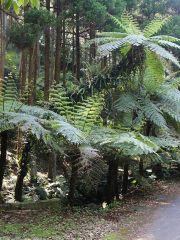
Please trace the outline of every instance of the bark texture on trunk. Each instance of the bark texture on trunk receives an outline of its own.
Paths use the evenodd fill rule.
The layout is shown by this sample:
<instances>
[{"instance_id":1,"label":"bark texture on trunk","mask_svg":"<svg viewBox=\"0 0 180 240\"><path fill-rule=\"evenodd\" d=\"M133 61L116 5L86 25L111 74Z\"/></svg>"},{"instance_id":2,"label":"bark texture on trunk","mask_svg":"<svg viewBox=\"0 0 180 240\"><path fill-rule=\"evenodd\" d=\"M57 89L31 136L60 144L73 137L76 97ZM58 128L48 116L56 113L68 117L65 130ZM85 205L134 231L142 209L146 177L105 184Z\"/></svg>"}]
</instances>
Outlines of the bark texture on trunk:
<instances>
[{"instance_id":1,"label":"bark texture on trunk","mask_svg":"<svg viewBox=\"0 0 180 240\"><path fill-rule=\"evenodd\" d=\"M73 204L73 202L75 190L76 181L78 173L78 168L77 164L79 160L77 159L81 156L80 155L79 149L76 149L76 150L72 156L71 159L71 174L69 182L69 187L68 200L70 205L72 206Z\"/></svg>"},{"instance_id":2,"label":"bark texture on trunk","mask_svg":"<svg viewBox=\"0 0 180 240\"><path fill-rule=\"evenodd\" d=\"M23 102L24 102L24 95L26 83L26 79L27 65L28 49L26 48L22 50L21 55L21 60L20 75L21 80L20 93L20 101Z\"/></svg>"},{"instance_id":3,"label":"bark texture on trunk","mask_svg":"<svg viewBox=\"0 0 180 240\"><path fill-rule=\"evenodd\" d=\"M5 44L6 28L6 15L1 9L0 11L0 82L1 82L3 78L4 80L4 74L5 58Z\"/></svg>"},{"instance_id":4,"label":"bark texture on trunk","mask_svg":"<svg viewBox=\"0 0 180 240\"><path fill-rule=\"evenodd\" d=\"M79 82L80 80L80 43L79 28L79 11L76 15L76 78Z\"/></svg>"},{"instance_id":5,"label":"bark texture on trunk","mask_svg":"<svg viewBox=\"0 0 180 240\"><path fill-rule=\"evenodd\" d=\"M123 183L122 190L122 194L126 194L127 193L128 181L128 172L129 166L127 163L124 167Z\"/></svg>"},{"instance_id":6,"label":"bark texture on trunk","mask_svg":"<svg viewBox=\"0 0 180 240\"><path fill-rule=\"evenodd\" d=\"M66 85L66 51L65 47L66 43L65 32L65 19L63 19L63 86L65 89Z\"/></svg>"},{"instance_id":7,"label":"bark texture on trunk","mask_svg":"<svg viewBox=\"0 0 180 240\"><path fill-rule=\"evenodd\" d=\"M29 64L29 68L28 85L28 105L33 106L34 104L36 88L36 60L37 50L36 43L34 46L30 47L30 51Z\"/></svg>"},{"instance_id":8,"label":"bark texture on trunk","mask_svg":"<svg viewBox=\"0 0 180 240\"><path fill-rule=\"evenodd\" d=\"M117 161L113 161L111 158L109 161L109 165L107 179L106 197L107 204L109 204L113 201L115 196L116 196L116 199L119 200L118 187L118 181L117 177L118 169L118 163Z\"/></svg>"},{"instance_id":9,"label":"bark texture on trunk","mask_svg":"<svg viewBox=\"0 0 180 240\"><path fill-rule=\"evenodd\" d=\"M60 72L61 56L61 45L62 31L61 33L62 27L62 23L60 23L59 17L61 10L61 5L60 0L57 0L57 19L58 25L56 31L57 32L56 39L56 45L55 64L55 68L54 79L57 85L58 83L59 85L60 79Z\"/></svg>"},{"instance_id":10,"label":"bark texture on trunk","mask_svg":"<svg viewBox=\"0 0 180 240\"><path fill-rule=\"evenodd\" d=\"M45 71L44 88L44 101L48 101L49 99L49 83L50 79L49 81L50 71L50 28L48 24L45 29L45 63L44 68L45 66ZM50 0L46 0L46 8L49 12L50 8Z\"/></svg>"},{"instance_id":11,"label":"bark texture on trunk","mask_svg":"<svg viewBox=\"0 0 180 240\"><path fill-rule=\"evenodd\" d=\"M95 48L95 44L91 44L90 49L90 64L92 64L92 62L95 58L96 51ZM95 23L93 20L90 24L90 39L94 39L95 37Z\"/></svg>"},{"instance_id":12,"label":"bark texture on trunk","mask_svg":"<svg viewBox=\"0 0 180 240\"><path fill-rule=\"evenodd\" d=\"M48 177L50 180L50 182L54 182L56 178L56 161L57 157L55 152L56 151L52 150L51 151L49 154L49 161L48 165L49 163L48 170Z\"/></svg>"},{"instance_id":13,"label":"bark texture on trunk","mask_svg":"<svg viewBox=\"0 0 180 240\"><path fill-rule=\"evenodd\" d=\"M15 200L18 201L22 201L22 194L23 182L24 178L27 174L28 170L29 158L29 156L28 156L31 149L31 145L29 140L25 145L24 150L23 148L22 156L20 164L20 172L17 178L15 190Z\"/></svg>"},{"instance_id":14,"label":"bark texture on trunk","mask_svg":"<svg viewBox=\"0 0 180 240\"><path fill-rule=\"evenodd\" d=\"M7 145L8 135L8 131L4 131L2 132L1 133L1 149L0 164L0 190L1 192L3 181L5 168L6 166L6 161Z\"/></svg>"}]
</instances>

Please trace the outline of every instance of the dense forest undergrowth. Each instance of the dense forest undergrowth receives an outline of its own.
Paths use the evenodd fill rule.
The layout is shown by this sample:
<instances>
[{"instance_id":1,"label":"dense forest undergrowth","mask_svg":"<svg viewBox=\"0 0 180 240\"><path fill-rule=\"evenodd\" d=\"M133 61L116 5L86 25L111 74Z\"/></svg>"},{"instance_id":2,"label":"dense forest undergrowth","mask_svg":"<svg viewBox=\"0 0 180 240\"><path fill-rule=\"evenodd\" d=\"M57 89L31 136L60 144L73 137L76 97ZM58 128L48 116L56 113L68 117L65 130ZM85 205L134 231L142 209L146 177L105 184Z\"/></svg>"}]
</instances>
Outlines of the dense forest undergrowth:
<instances>
[{"instance_id":1,"label":"dense forest undergrowth","mask_svg":"<svg viewBox=\"0 0 180 240\"><path fill-rule=\"evenodd\" d=\"M62 213L62 217L49 210L46 215L50 214L50 224L56 218L65 218L65 222L61 226L63 234L69 234L79 215L88 214L93 218L82 218L82 223L100 221L99 231L91 225L99 235L101 226L109 226L112 218L114 228L117 229L116 221L124 207L128 216L129 201L133 204L148 204L148 200L157 193L159 182L180 177L180 76L179 72L180 42L180 6L177 0L154 1L138 0L89 1L79 0L75 1L47 0L43 3L38 1L25 1L23 7L21 0L17 6L16 1L10 0L5 4L1 2L0 15L0 131L1 135L0 170L0 203L46 200L52 198L61 198L62 207L58 213ZM2 232L2 236L13 236L14 228L8 227ZM18 225L17 229L29 232L29 226ZM73 238L80 238L78 231L73 230ZM176 187L169 183L168 191L172 192ZM2 213L3 219L10 219L6 213ZM70 212L66 219L64 211ZM162 192L167 188L162 187L158 190ZM76 223L73 228L81 229ZM9 7L13 4L15 12ZM31 228L36 229L33 222ZM59 229L54 230L55 235ZM16 212L21 216L22 212Z\"/></svg>"}]
</instances>

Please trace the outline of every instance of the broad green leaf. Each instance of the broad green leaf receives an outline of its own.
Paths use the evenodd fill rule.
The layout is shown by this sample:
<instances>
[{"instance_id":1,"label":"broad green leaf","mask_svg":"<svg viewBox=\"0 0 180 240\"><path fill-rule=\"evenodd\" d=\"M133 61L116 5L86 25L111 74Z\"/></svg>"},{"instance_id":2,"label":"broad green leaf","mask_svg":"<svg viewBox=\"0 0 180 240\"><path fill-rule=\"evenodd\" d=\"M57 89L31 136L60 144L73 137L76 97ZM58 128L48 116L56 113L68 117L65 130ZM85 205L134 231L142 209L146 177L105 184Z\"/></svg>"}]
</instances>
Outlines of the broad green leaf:
<instances>
[{"instance_id":1,"label":"broad green leaf","mask_svg":"<svg viewBox=\"0 0 180 240\"><path fill-rule=\"evenodd\" d=\"M10 8L13 3L13 0L8 0L4 8L4 10L6 10Z\"/></svg>"},{"instance_id":2,"label":"broad green leaf","mask_svg":"<svg viewBox=\"0 0 180 240\"><path fill-rule=\"evenodd\" d=\"M19 8L24 2L24 0L18 0Z\"/></svg>"},{"instance_id":3,"label":"broad green leaf","mask_svg":"<svg viewBox=\"0 0 180 240\"><path fill-rule=\"evenodd\" d=\"M24 0L24 6L26 6L29 2L29 0Z\"/></svg>"},{"instance_id":4,"label":"broad green leaf","mask_svg":"<svg viewBox=\"0 0 180 240\"><path fill-rule=\"evenodd\" d=\"M14 10L17 15L19 14L19 7L15 1L14 2Z\"/></svg>"}]
</instances>

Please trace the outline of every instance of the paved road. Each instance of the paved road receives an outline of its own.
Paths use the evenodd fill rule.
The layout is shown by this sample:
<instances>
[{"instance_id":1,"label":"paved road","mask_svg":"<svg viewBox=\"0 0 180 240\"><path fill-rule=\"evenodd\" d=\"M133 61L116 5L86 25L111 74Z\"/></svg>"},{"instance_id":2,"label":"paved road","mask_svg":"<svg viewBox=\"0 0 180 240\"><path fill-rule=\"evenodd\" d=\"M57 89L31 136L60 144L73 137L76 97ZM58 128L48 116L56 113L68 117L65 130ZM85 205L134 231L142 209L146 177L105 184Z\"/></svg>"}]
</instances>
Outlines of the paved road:
<instances>
[{"instance_id":1,"label":"paved road","mask_svg":"<svg viewBox=\"0 0 180 240\"><path fill-rule=\"evenodd\" d=\"M180 197L179 197L175 199L168 205L164 205L159 209L155 211L155 215L153 219L155 219L153 221L144 232L146 233L141 237L136 240L180 240Z\"/></svg>"}]
</instances>

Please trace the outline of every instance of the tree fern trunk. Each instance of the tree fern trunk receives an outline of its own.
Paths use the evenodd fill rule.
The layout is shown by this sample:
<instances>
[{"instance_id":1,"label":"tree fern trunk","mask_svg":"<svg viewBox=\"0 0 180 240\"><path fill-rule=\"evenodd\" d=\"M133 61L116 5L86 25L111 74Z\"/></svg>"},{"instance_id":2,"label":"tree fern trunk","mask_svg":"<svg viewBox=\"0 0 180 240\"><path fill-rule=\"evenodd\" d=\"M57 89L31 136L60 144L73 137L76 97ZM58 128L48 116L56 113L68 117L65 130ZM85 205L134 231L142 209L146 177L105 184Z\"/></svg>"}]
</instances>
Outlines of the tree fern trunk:
<instances>
[{"instance_id":1,"label":"tree fern trunk","mask_svg":"<svg viewBox=\"0 0 180 240\"><path fill-rule=\"evenodd\" d=\"M78 172L77 174L78 169L77 165L79 156L80 156L80 153L78 149L77 148L75 155L71 157L71 166L72 164L71 172L71 176L69 182L69 186L68 201L71 206L73 205L74 194L75 192L75 188L77 176Z\"/></svg>"},{"instance_id":2,"label":"tree fern trunk","mask_svg":"<svg viewBox=\"0 0 180 240\"><path fill-rule=\"evenodd\" d=\"M115 196L116 196L117 199L119 199L118 194L118 182L117 178L118 168L118 163L119 162L111 160L109 160L109 165L107 179L106 196L106 200L108 205L109 204L113 201Z\"/></svg>"},{"instance_id":3,"label":"tree fern trunk","mask_svg":"<svg viewBox=\"0 0 180 240\"><path fill-rule=\"evenodd\" d=\"M49 162L48 173L48 177L52 183L53 182L54 182L56 178L56 154L54 150L50 150L52 151L49 153Z\"/></svg>"},{"instance_id":4,"label":"tree fern trunk","mask_svg":"<svg viewBox=\"0 0 180 240\"><path fill-rule=\"evenodd\" d=\"M30 182L34 184L38 183L37 182L37 172L36 163L36 159L31 159L30 162L30 170L31 168L30 173Z\"/></svg>"},{"instance_id":5,"label":"tree fern trunk","mask_svg":"<svg viewBox=\"0 0 180 240\"><path fill-rule=\"evenodd\" d=\"M31 149L30 141L28 141L25 145L24 150L23 148L22 156L20 164L20 172L17 178L15 190L15 200L18 201L22 201L22 190L24 177L27 175L28 169L29 158L28 156Z\"/></svg>"},{"instance_id":6,"label":"tree fern trunk","mask_svg":"<svg viewBox=\"0 0 180 240\"><path fill-rule=\"evenodd\" d=\"M143 166L143 161L144 160L140 159L139 164L139 171L140 175L144 176L143 175L143 169L144 171Z\"/></svg>"},{"instance_id":7,"label":"tree fern trunk","mask_svg":"<svg viewBox=\"0 0 180 240\"><path fill-rule=\"evenodd\" d=\"M3 180L4 174L6 163L6 159L7 145L8 135L8 131L3 131L1 134L1 149L0 164L0 190L1 192Z\"/></svg>"},{"instance_id":8,"label":"tree fern trunk","mask_svg":"<svg viewBox=\"0 0 180 240\"><path fill-rule=\"evenodd\" d=\"M129 166L127 163L124 167L123 183L122 190L122 194L126 194L127 193L128 181L128 170Z\"/></svg>"}]
</instances>

